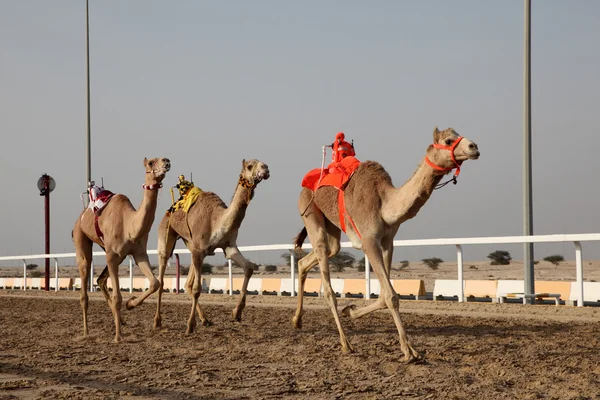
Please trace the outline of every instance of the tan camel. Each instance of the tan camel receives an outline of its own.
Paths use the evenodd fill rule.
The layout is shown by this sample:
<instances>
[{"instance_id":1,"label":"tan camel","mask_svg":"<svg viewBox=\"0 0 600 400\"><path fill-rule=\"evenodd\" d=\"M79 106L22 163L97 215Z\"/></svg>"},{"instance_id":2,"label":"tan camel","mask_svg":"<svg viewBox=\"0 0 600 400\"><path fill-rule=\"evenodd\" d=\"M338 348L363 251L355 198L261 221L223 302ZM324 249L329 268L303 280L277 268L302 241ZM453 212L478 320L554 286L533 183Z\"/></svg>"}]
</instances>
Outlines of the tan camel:
<instances>
[{"instance_id":1,"label":"tan camel","mask_svg":"<svg viewBox=\"0 0 600 400\"><path fill-rule=\"evenodd\" d=\"M429 198L443 176L455 168L459 168L464 160L478 158L480 153L476 144L469 140L461 138L451 127L441 132L436 127L433 133L433 145L429 145L426 156L410 179L401 188L395 188L389 175L380 164L370 161L362 163L354 173L344 192L346 209L345 220L348 236L354 248L362 250L368 258L381 285L381 294L376 302L361 309L350 306L343 309L342 313L356 319L378 309L389 308L400 336L400 344L406 361L416 360L421 356L411 345L400 319L398 298L390 282L390 271L392 259L394 237L401 223L414 217ZM331 286L328 259L339 252L341 231L338 207L338 190L330 186L318 188L312 201L312 191L303 187L298 205L305 227L295 239L296 248L300 248L307 235L313 247L312 251L298 262L299 281L297 310L293 319L293 326L298 329L302 326L304 284L309 270L319 263L324 291L324 296L331 309L339 332L343 352L354 351L343 330L337 310L337 301Z\"/></svg>"},{"instance_id":2,"label":"tan camel","mask_svg":"<svg viewBox=\"0 0 600 400\"><path fill-rule=\"evenodd\" d=\"M221 247L226 258L232 260L244 269L244 279L240 293L240 298L232 313L235 320L239 321L245 306L248 282L256 265L243 257L236 244L239 228L245 216L248 205L253 197L255 188L261 181L269 178L270 174L268 166L259 160L254 159L248 161L242 160L242 168L231 203L229 207L213 192L202 192L186 214L183 210L176 211L169 216L165 215L159 225L158 240L159 275L160 287L154 325L158 329L161 325L161 303L164 275L168 258L172 255L177 239L182 238L191 253L192 261L186 283L186 288L193 301L191 312L187 324L187 334L192 333L196 326L195 309L203 325L211 325L197 302L202 288L201 281L201 269L205 256L214 255L214 250Z\"/></svg>"},{"instance_id":3,"label":"tan camel","mask_svg":"<svg viewBox=\"0 0 600 400\"><path fill-rule=\"evenodd\" d=\"M143 200L137 212L126 195L115 194L99 214L97 229L94 214L91 208L86 208L76 221L73 232L73 238L75 245L77 263L81 280L80 302L83 310L83 324L84 336L88 335L87 313L88 309L88 288L90 268L92 260L92 248L94 242L105 249L107 266L98 279L98 284L103 292L112 311L116 329L114 341L118 342L121 338L121 312L122 298L119 287L118 272L119 265L128 255L132 255L136 263L150 282L150 287L137 302L140 303L158 287L158 281L153 275L151 271L147 253L147 246L148 236L154 220L157 205L158 191L166 174L170 169L170 160L166 158L154 158L149 160L145 158L143 164L146 169ZM112 300L105 285L109 274L113 289ZM136 300L133 298L128 301L127 308L132 308L136 305ZM99 236L103 236L103 241Z\"/></svg>"}]
</instances>

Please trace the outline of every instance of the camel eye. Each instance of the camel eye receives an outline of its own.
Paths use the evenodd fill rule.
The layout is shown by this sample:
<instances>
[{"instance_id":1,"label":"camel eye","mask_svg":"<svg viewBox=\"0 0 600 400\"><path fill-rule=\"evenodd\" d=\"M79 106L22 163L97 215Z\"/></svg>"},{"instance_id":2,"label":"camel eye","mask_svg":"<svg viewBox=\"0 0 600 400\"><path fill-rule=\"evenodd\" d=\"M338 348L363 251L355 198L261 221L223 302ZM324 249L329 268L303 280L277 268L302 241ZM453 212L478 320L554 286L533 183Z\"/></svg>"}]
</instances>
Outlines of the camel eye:
<instances>
[{"instance_id":1,"label":"camel eye","mask_svg":"<svg viewBox=\"0 0 600 400\"><path fill-rule=\"evenodd\" d=\"M153 161L149 161L148 164L151 168L152 167L154 163Z\"/></svg>"},{"instance_id":2,"label":"camel eye","mask_svg":"<svg viewBox=\"0 0 600 400\"><path fill-rule=\"evenodd\" d=\"M454 142L450 139L446 139L445 142L446 145L450 145Z\"/></svg>"},{"instance_id":3,"label":"camel eye","mask_svg":"<svg viewBox=\"0 0 600 400\"><path fill-rule=\"evenodd\" d=\"M251 171L252 169L252 165L248 165L247 168L248 171Z\"/></svg>"}]
</instances>

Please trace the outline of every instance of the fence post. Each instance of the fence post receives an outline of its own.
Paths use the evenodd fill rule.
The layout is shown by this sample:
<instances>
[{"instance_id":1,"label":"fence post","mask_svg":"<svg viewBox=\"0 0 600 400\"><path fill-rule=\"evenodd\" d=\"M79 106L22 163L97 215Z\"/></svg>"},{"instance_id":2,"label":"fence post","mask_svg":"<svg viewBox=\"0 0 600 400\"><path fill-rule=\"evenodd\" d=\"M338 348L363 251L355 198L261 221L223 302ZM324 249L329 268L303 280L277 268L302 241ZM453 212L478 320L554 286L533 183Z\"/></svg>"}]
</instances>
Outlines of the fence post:
<instances>
[{"instance_id":1,"label":"fence post","mask_svg":"<svg viewBox=\"0 0 600 400\"><path fill-rule=\"evenodd\" d=\"M233 287L232 268L232 260L230 259L228 259L228 269L229 291L229 295L232 296L233 292Z\"/></svg>"},{"instance_id":2,"label":"fence post","mask_svg":"<svg viewBox=\"0 0 600 400\"><path fill-rule=\"evenodd\" d=\"M461 245L457 244L458 245L455 245L457 249L457 262L458 272L459 292L458 301L460 302L464 302L464 291L463 268L463 256L462 249Z\"/></svg>"},{"instance_id":3,"label":"fence post","mask_svg":"<svg viewBox=\"0 0 600 400\"><path fill-rule=\"evenodd\" d=\"M292 285L291 283L292 290L290 296L294 297L297 292L297 287L295 281L295 259L294 252L292 249L290 252L291 279Z\"/></svg>"},{"instance_id":4,"label":"fence post","mask_svg":"<svg viewBox=\"0 0 600 400\"><path fill-rule=\"evenodd\" d=\"M370 263L365 253L365 270L366 290L365 299L369 300L370 298L370 291L371 293L370 284Z\"/></svg>"},{"instance_id":5,"label":"fence post","mask_svg":"<svg viewBox=\"0 0 600 400\"><path fill-rule=\"evenodd\" d=\"M131 293L133 293L133 260L132 256L129 256L129 276L130 280L129 291Z\"/></svg>"},{"instance_id":6,"label":"fence post","mask_svg":"<svg viewBox=\"0 0 600 400\"><path fill-rule=\"evenodd\" d=\"M575 241L574 243L576 251L576 273L577 285L579 293L578 292L577 307L584 307L584 293L583 272L582 249L581 245L579 241Z\"/></svg>"},{"instance_id":7,"label":"fence post","mask_svg":"<svg viewBox=\"0 0 600 400\"><path fill-rule=\"evenodd\" d=\"M54 258L55 264L55 291L58 292L59 290L59 283L58 264L58 259L56 258ZM67 289L68 291L68 286Z\"/></svg>"},{"instance_id":8,"label":"fence post","mask_svg":"<svg viewBox=\"0 0 600 400\"><path fill-rule=\"evenodd\" d=\"M27 281L27 273L26 266L27 268L27 263L25 259L23 259L23 283L23 291L26 291Z\"/></svg>"},{"instance_id":9,"label":"fence post","mask_svg":"<svg viewBox=\"0 0 600 400\"><path fill-rule=\"evenodd\" d=\"M176 294L179 294L180 290L180 259L179 254L175 254L176 264Z\"/></svg>"},{"instance_id":10,"label":"fence post","mask_svg":"<svg viewBox=\"0 0 600 400\"><path fill-rule=\"evenodd\" d=\"M90 265L90 269L89 286L89 290L90 292L94 292L94 279L93 281L94 275L94 266L93 255L92 258Z\"/></svg>"}]
</instances>

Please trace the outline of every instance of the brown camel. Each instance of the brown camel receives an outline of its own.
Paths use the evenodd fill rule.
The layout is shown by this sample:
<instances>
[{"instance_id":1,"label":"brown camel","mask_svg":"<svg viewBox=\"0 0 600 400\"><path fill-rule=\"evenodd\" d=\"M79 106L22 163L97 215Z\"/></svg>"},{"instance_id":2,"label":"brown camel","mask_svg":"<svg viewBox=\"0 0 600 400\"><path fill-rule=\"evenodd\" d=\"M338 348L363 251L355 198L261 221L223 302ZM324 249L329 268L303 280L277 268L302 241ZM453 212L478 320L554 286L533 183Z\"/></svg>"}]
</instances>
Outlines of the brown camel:
<instances>
[{"instance_id":1,"label":"brown camel","mask_svg":"<svg viewBox=\"0 0 600 400\"><path fill-rule=\"evenodd\" d=\"M102 210L98 218L98 228L103 240L99 237L96 227L94 212L91 208L86 208L77 220L74 227L73 236L76 252L76 258L81 280L80 302L83 310L83 324L84 336L88 335L87 315L88 307L88 296L87 292L90 268L92 260L92 248L94 242L105 250L107 266L98 279L98 283L113 313L116 329L114 341L118 342L121 338L121 312L122 298L119 287L118 272L119 265L128 255L132 255L136 263L150 282L150 287L137 302L141 302L158 287L158 281L153 275L151 271L147 253L147 247L148 235L153 223L157 205L158 191L166 174L170 169L170 160L166 158L154 158L149 160L145 158L143 164L146 169L143 200L137 212L126 195L115 194ZM108 274L112 283L113 291L111 300L106 284ZM132 308L135 304L135 298L128 300L127 308Z\"/></svg>"},{"instance_id":2,"label":"brown camel","mask_svg":"<svg viewBox=\"0 0 600 400\"><path fill-rule=\"evenodd\" d=\"M268 166L259 160L254 159L248 161L242 160L242 168L231 203L229 207L213 192L202 192L186 214L182 209L174 212L169 216L165 214L159 226L158 241L159 275L160 287L154 325L158 329L161 325L161 312L160 312L164 275L168 258L172 255L177 239L182 238L191 253L192 261L186 283L186 288L193 301L191 312L187 324L187 334L192 333L196 325L195 309L203 325L211 325L198 304L201 287L201 269L205 256L214 255L214 250L221 247L226 258L232 260L244 269L244 279L240 293L240 298L232 313L235 320L239 322L245 305L248 283L256 265L243 257L236 244L239 228L245 216L247 207L253 197L255 188L261 181L269 178L270 174Z\"/></svg>"},{"instance_id":3,"label":"brown camel","mask_svg":"<svg viewBox=\"0 0 600 400\"><path fill-rule=\"evenodd\" d=\"M416 360L421 356L411 345L400 319L398 297L391 284L390 279L394 237L401 223L414 217L429 198L443 176L455 168L459 170L463 160L479 158L480 153L476 144L469 140L462 138L451 128L441 131L436 128L433 133L433 145L429 145L426 156L410 179L401 188L395 188L389 175L379 163L368 161L361 164L355 171L344 192L346 209L345 216L346 232L354 248L362 250L368 258L381 285L381 294L373 304L357 309L353 305L343 309L342 313L355 319L379 309L389 308L400 336L400 344L406 361ZM312 251L298 262L299 281L297 310L293 319L293 326L298 329L302 326L304 284L309 270L319 263L324 291L324 296L331 309L339 332L343 352L354 351L343 330L338 313L336 297L331 286L328 259L340 252L340 221L338 207L338 190L330 186L318 188L312 200L313 191L303 188L298 205L305 227L295 239L296 248L300 248L307 235L313 247Z\"/></svg>"}]
</instances>

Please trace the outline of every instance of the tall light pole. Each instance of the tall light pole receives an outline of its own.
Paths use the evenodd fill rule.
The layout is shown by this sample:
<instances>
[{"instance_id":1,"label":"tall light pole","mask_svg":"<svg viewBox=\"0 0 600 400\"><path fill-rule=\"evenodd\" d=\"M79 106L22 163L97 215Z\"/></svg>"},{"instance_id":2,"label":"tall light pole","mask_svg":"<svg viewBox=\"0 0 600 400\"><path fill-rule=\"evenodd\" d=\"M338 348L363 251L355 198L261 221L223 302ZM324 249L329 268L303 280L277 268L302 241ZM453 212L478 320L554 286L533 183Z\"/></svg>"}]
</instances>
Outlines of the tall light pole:
<instances>
[{"instance_id":1,"label":"tall light pole","mask_svg":"<svg viewBox=\"0 0 600 400\"><path fill-rule=\"evenodd\" d=\"M87 138L86 142L87 146L87 161L86 190L91 180L91 129L90 106L90 67L89 44L89 0L86 0L86 46L87 60L86 64L87 70Z\"/></svg>"},{"instance_id":2,"label":"tall light pole","mask_svg":"<svg viewBox=\"0 0 600 400\"><path fill-rule=\"evenodd\" d=\"M531 0L524 0L524 55L523 118L524 149L523 182L524 198L523 199L524 235L527 236L533 235L533 213L532 190L532 162L531 139L531 48ZM529 294L534 294L534 275L533 252L533 243L524 243L524 293ZM528 303L532 303L533 299L526 298Z\"/></svg>"}]
</instances>

